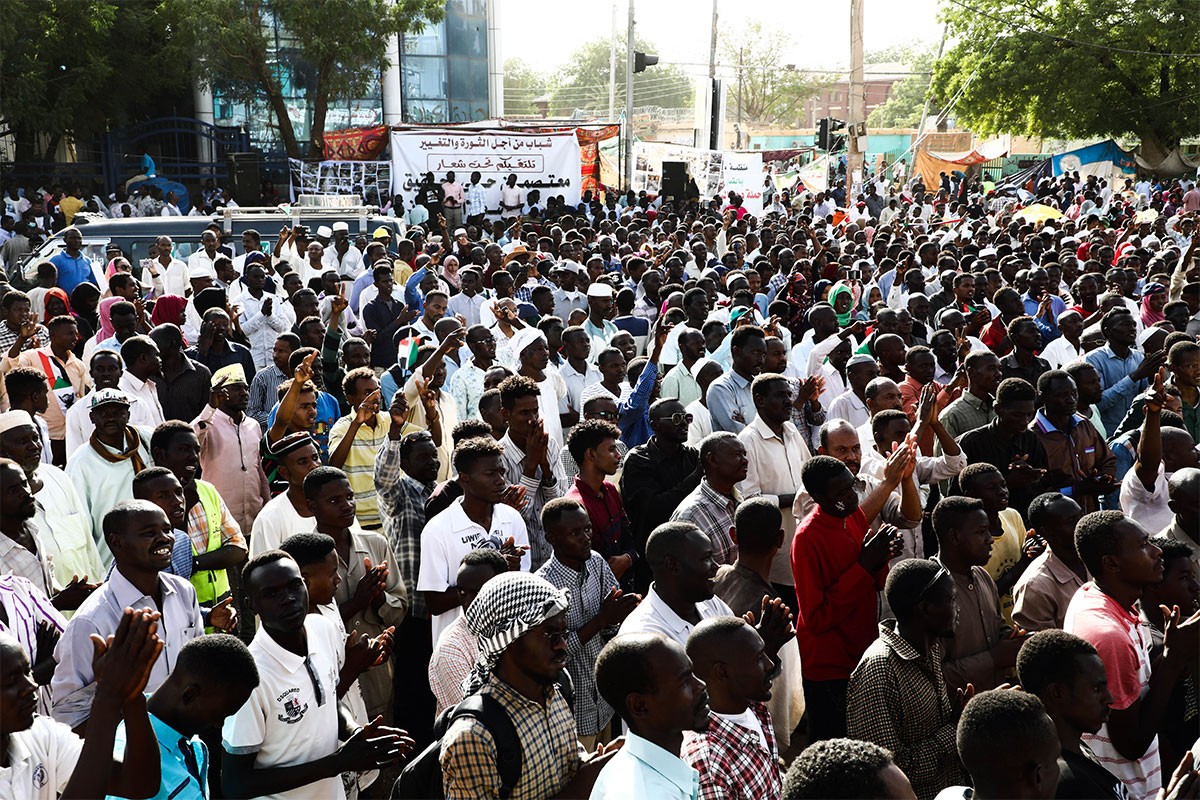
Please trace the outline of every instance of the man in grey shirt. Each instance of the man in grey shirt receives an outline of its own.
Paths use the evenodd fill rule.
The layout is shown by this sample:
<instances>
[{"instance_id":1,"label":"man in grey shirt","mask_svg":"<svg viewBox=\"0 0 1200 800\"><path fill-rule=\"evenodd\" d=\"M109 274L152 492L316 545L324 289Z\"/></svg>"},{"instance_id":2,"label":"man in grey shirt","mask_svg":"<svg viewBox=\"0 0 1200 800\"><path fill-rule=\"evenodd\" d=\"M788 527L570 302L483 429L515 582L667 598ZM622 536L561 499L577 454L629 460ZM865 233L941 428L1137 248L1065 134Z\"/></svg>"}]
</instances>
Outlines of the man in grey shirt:
<instances>
[{"instance_id":1,"label":"man in grey shirt","mask_svg":"<svg viewBox=\"0 0 1200 800\"><path fill-rule=\"evenodd\" d=\"M739 432L757 416L750 386L754 377L762 371L766 353L766 343L765 332L759 326L745 325L734 330L730 340L732 369L712 382L707 391L707 407L712 416L714 431Z\"/></svg>"},{"instance_id":2,"label":"man in grey shirt","mask_svg":"<svg viewBox=\"0 0 1200 800\"><path fill-rule=\"evenodd\" d=\"M146 500L135 499L120 501L103 518L104 537L114 557L114 567L107 581L87 598L69 622L55 650L57 665L51 685L53 718L80 731L86 727L95 691L91 634L105 638L115 633L126 607L148 608L161 614L157 632L164 644L151 672L145 691L152 692L162 684L174 667L180 650L187 642L204 634L204 625L194 589L189 581L162 571L170 567L174 542L173 527L166 513L158 506Z\"/></svg>"}]
</instances>

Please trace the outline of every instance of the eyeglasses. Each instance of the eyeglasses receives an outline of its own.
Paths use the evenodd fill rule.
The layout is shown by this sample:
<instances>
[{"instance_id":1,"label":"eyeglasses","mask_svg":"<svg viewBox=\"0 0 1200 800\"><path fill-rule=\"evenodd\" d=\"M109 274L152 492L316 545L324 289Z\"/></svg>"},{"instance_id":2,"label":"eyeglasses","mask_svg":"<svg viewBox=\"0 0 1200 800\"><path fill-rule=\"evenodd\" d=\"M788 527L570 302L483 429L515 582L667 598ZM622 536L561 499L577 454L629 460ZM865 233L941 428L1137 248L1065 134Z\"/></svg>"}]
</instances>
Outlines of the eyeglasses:
<instances>
[{"instance_id":1,"label":"eyeglasses","mask_svg":"<svg viewBox=\"0 0 1200 800\"><path fill-rule=\"evenodd\" d=\"M546 640L548 644L552 645L560 643L565 643L569 632L565 630L559 631L542 631L541 634Z\"/></svg>"},{"instance_id":2,"label":"eyeglasses","mask_svg":"<svg viewBox=\"0 0 1200 800\"><path fill-rule=\"evenodd\" d=\"M692 414L681 412L673 413L670 417L665 418L675 425L679 425L684 423L691 424L694 418Z\"/></svg>"},{"instance_id":3,"label":"eyeglasses","mask_svg":"<svg viewBox=\"0 0 1200 800\"><path fill-rule=\"evenodd\" d=\"M594 411L592 412L588 412L587 416L600 419L618 419L618 413L614 411Z\"/></svg>"}]
</instances>

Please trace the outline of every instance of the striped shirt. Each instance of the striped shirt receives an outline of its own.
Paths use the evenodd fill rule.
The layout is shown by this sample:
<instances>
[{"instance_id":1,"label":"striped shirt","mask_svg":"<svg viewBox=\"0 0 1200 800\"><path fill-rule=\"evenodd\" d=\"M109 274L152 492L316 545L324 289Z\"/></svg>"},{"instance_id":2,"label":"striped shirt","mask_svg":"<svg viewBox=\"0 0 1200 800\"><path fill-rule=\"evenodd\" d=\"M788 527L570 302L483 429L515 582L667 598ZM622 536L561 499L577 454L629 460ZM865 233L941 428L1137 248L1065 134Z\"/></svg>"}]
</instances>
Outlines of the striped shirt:
<instances>
[{"instance_id":1,"label":"striped shirt","mask_svg":"<svg viewBox=\"0 0 1200 800\"><path fill-rule=\"evenodd\" d=\"M361 526L370 529L380 528L382 524L374 482L375 460L381 446L388 437L391 423L390 415L377 412L375 428L365 425L359 427L342 468L346 474L355 493L357 518ZM347 434L357 412L342 417L335 422L330 431L330 453L334 452Z\"/></svg>"},{"instance_id":2,"label":"striped shirt","mask_svg":"<svg viewBox=\"0 0 1200 800\"><path fill-rule=\"evenodd\" d=\"M1118 710L1127 709L1148 691L1151 672L1150 651L1152 636L1149 628L1136 613L1131 613L1104 592L1090 580L1077 590L1068 607L1064 621L1064 630L1086 640L1095 647L1105 667L1109 689L1114 698L1110 708ZM1110 738L1109 727L1106 722L1096 734L1083 734L1083 742L1089 746L1101 764L1120 779L1134 800L1148 800L1155 797L1163 782L1157 734L1140 759L1130 760L1122 756Z\"/></svg>"}]
</instances>

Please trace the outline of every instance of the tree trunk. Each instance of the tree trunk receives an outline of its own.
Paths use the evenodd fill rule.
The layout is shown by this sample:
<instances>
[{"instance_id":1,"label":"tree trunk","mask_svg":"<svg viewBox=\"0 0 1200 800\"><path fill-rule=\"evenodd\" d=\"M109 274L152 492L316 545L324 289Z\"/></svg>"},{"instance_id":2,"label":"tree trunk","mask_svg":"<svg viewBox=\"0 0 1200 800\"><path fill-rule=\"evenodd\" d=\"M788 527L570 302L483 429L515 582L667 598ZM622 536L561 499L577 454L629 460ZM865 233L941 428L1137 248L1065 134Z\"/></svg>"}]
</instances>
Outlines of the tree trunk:
<instances>
[{"instance_id":1,"label":"tree trunk","mask_svg":"<svg viewBox=\"0 0 1200 800\"><path fill-rule=\"evenodd\" d=\"M1147 125L1138 131L1141 142L1139 149L1139 153L1148 163L1157 165L1166 159L1168 155L1178 147L1178 139L1174 139Z\"/></svg>"},{"instance_id":2,"label":"tree trunk","mask_svg":"<svg viewBox=\"0 0 1200 800\"><path fill-rule=\"evenodd\" d=\"M265 83L268 87L267 98L276 117L278 125L280 137L286 153L289 158L301 159L302 155L295 133L294 127L287 113L287 107L281 93L273 82Z\"/></svg>"}]
</instances>

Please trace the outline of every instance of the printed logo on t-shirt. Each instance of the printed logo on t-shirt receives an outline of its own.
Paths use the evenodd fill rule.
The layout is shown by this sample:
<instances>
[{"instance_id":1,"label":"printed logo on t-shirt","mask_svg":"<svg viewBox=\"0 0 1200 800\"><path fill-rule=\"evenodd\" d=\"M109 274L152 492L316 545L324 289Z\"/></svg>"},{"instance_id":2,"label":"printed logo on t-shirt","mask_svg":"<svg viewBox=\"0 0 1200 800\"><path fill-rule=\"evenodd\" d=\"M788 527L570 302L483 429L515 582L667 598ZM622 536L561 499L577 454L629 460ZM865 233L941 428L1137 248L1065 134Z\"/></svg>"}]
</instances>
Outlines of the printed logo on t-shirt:
<instances>
[{"instance_id":1,"label":"printed logo on t-shirt","mask_svg":"<svg viewBox=\"0 0 1200 800\"><path fill-rule=\"evenodd\" d=\"M48 775L44 765L39 763L32 772L32 782L35 789L41 789L48 783Z\"/></svg>"},{"instance_id":2,"label":"printed logo on t-shirt","mask_svg":"<svg viewBox=\"0 0 1200 800\"><path fill-rule=\"evenodd\" d=\"M308 703L302 703L297 695L300 688L290 688L276 699L283 701L283 714L277 714L278 720L287 724L294 724L302 720L309 707Z\"/></svg>"}]
</instances>

